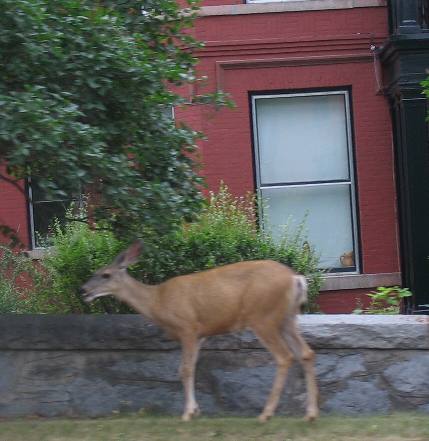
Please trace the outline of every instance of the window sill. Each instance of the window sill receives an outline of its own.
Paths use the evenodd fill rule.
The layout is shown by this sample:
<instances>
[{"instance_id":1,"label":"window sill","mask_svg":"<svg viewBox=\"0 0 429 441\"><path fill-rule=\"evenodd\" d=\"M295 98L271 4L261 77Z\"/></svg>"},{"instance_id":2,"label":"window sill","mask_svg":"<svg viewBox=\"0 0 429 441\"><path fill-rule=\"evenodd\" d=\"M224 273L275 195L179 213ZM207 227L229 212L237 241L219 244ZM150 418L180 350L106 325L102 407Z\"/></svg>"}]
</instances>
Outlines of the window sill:
<instances>
[{"instance_id":1,"label":"window sill","mask_svg":"<svg viewBox=\"0 0 429 441\"><path fill-rule=\"evenodd\" d=\"M374 288L380 286L392 286L401 284L401 274L398 272L394 273L365 274L331 275L325 275L321 291L349 290L354 289Z\"/></svg>"},{"instance_id":2,"label":"window sill","mask_svg":"<svg viewBox=\"0 0 429 441\"><path fill-rule=\"evenodd\" d=\"M32 260L43 260L46 255L51 251L51 247L47 247L49 248L35 248L31 250L24 251L25 255Z\"/></svg>"},{"instance_id":3,"label":"window sill","mask_svg":"<svg viewBox=\"0 0 429 441\"><path fill-rule=\"evenodd\" d=\"M200 8L199 16L244 15L249 14L273 13L307 11L347 9L366 7L382 7L386 6L386 0L297 0L295 1L276 1L260 3L252 3L232 5L206 6Z\"/></svg>"}]
</instances>

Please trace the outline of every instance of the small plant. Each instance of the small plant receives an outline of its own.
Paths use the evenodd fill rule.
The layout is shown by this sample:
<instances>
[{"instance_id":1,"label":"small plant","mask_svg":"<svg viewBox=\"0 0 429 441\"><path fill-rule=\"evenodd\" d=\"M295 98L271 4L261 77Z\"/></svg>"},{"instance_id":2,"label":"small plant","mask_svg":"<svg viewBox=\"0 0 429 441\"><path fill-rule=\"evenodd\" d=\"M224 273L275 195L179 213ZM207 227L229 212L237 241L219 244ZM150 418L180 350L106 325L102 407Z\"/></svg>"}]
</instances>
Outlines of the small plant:
<instances>
[{"instance_id":1,"label":"small plant","mask_svg":"<svg viewBox=\"0 0 429 441\"><path fill-rule=\"evenodd\" d=\"M33 312L33 307L32 303L33 293L43 285L44 281L43 274L37 270L34 264L28 257L5 246L0 246L0 313L18 313Z\"/></svg>"},{"instance_id":2,"label":"small plant","mask_svg":"<svg viewBox=\"0 0 429 441\"><path fill-rule=\"evenodd\" d=\"M80 285L98 269L107 264L121 251L124 246L110 231L92 226L83 221L87 217L86 208L77 209L72 205L68 211L74 211L74 217L82 219L82 221L73 221L62 224L57 220L53 223L47 244L50 246L41 264L48 280L47 286L37 292L33 297L32 302L37 308L38 312L47 313L108 313L129 312L128 308L120 304L112 298L106 298L90 306L84 302L79 294Z\"/></svg>"},{"instance_id":3,"label":"small plant","mask_svg":"<svg viewBox=\"0 0 429 441\"><path fill-rule=\"evenodd\" d=\"M353 311L356 314L399 314L401 303L403 298L411 296L412 294L408 288L403 288L396 286L391 287L379 287L374 291L367 294L371 299L369 306L366 308L359 308Z\"/></svg>"}]
</instances>

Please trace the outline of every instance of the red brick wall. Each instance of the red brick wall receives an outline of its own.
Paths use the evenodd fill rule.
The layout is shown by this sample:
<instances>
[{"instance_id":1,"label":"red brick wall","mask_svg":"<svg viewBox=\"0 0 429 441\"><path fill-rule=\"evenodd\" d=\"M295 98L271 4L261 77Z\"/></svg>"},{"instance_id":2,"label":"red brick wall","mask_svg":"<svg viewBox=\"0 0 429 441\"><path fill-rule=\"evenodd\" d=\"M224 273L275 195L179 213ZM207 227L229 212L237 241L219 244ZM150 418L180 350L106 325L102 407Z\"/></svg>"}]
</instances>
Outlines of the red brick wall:
<instances>
[{"instance_id":1,"label":"red brick wall","mask_svg":"<svg viewBox=\"0 0 429 441\"><path fill-rule=\"evenodd\" d=\"M206 42L206 47L198 54L200 59L199 72L208 76L207 86L198 92L220 88L231 94L236 106L235 110L223 109L218 111L193 108L177 112L177 116L197 125L207 136L207 140L200 144L205 175L211 188L215 190L223 179L234 193L241 194L255 190L249 93L257 91L290 91L298 89L314 89L350 87L352 101L362 259L364 273L387 273L399 271L391 126L387 99L378 93L370 43L380 44L387 36L387 14L384 7L338 10L202 17L197 22L196 37ZM326 312L350 312L355 306L354 296L362 295L363 291L344 291L337 309L333 306L339 293L322 294L321 303Z\"/></svg>"},{"instance_id":2,"label":"red brick wall","mask_svg":"<svg viewBox=\"0 0 429 441\"><path fill-rule=\"evenodd\" d=\"M11 184L5 181L0 179L0 225L6 225L18 232L19 239L26 245L28 245L30 240L28 228L27 207L25 198L22 192L20 191ZM0 237L0 243L4 241L4 238ZM0 171L4 174L4 168ZM22 184L19 188L24 188Z\"/></svg>"},{"instance_id":3,"label":"red brick wall","mask_svg":"<svg viewBox=\"0 0 429 441\"><path fill-rule=\"evenodd\" d=\"M287 90L306 88L335 87L351 85L354 119L355 147L360 219L364 272L371 273L398 271L398 263L396 246L395 203L392 150L388 107L383 96L374 96L375 85L371 65L361 63L352 65L297 67L266 69L260 69L256 72L248 70L241 70L226 74L225 89L231 92L237 107L234 111L224 110L202 122L202 128L209 140L201 145L205 171L210 186L216 188L222 178L236 194L254 189L254 182L248 96L248 90L264 90L268 89Z\"/></svg>"},{"instance_id":4,"label":"red brick wall","mask_svg":"<svg viewBox=\"0 0 429 441\"><path fill-rule=\"evenodd\" d=\"M184 119L193 127L204 132L208 138L200 144L201 158L210 188L217 189L220 181L225 181L234 193L241 194L255 189L253 161L249 91L289 91L299 89L317 89L329 87L351 87L355 144L363 273L394 272L399 270L398 258L391 130L388 102L382 95L376 94L377 86L369 47L372 42L379 44L387 37L387 14L384 7L336 10L202 17L198 19L195 34L197 38L206 41L206 47L197 54L200 58L199 73L208 76L207 84L195 92L212 91L219 87L231 94L237 108L217 111L210 108L202 110L196 107L175 110L177 119ZM27 212L25 200L17 190L0 181L0 220L19 229L22 239L28 243ZM353 297L363 292L346 291L322 294L320 302L325 312L350 312L355 304ZM204 5L237 4L243 2L231 0L205 0Z\"/></svg>"},{"instance_id":5,"label":"red brick wall","mask_svg":"<svg viewBox=\"0 0 429 441\"><path fill-rule=\"evenodd\" d=\"M322 313L335 314L348 314L361 307L368 307L371 299L366 295L373 290L371 289L358 289L354 290L348 290L324 292L319 295L317 302Z\"/></svg>"}]
</instances>

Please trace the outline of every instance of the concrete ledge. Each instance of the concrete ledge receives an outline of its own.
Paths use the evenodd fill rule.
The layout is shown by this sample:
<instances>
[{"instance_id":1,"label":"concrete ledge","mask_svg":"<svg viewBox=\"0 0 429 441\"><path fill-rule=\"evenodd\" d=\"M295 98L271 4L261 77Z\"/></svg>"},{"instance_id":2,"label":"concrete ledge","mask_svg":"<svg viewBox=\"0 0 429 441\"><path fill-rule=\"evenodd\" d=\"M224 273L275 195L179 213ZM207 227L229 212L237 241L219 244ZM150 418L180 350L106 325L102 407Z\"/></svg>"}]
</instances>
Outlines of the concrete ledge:
<instances>
[{"instance_id":1,"label":"concrete ledge","mask_svg":"<svg viewBox=\"0 0 429 441\"><path fill-rule=\"evenodd\" d=\"M168 350L179 349L179 344L167 338L161 329L145 320L142 316L135 314L119 315L24 315L4 314L0 316L0 350L150 350ZM337 315L308 314L299 317L300 325L306 339L313 348L382 349L429 349L429 316ZM208 350L217 350L262 349L261 345L252 332L243 332L230 335L212 337L206 340L204 348Z\"/></svg>"},{"instance_id":2,"label":"concrete ledge","mask_svg":"<svg viewBox=\"0 0 429 441\"><path fill-rule=\"evenodd\" d=\"M332 10L339 9L348 9L366 7L386 7L386 0L298 0L296 1L277 1L231 5L208 6L200 8L199 15L203 17L211 16L230 15L242 15L268 13L295 12L304 11Z\"/></svg>"},{"instance_id":3,"label":"concrete ledge","mask_svg":"<svg viewBox=\"0 0 429 441\"><path fill-rule=\"evenodd\" d=\"M325 276L321 290L322 291L328 291L350 289L373 288L380 286L393 286L401 284L401 274L398 272L394 273L363 274L347 274L329 275Z\"/></svg>"},{"instance_id":4,"label":"concrete ledge","mask_svg":"<svg viewBox=\"0 0 429 441\"><path fill-rule=\"evenodd\" d=\"M153 411L178 415L183 405L183 392L178 373L180 351L177 343L169 340L156 326L149 324L138 315L84 315L78 316L20 315L0 315L0 417L35 416L100 416L118 412ZM316 351L316 369L320 390L322 411L347 414L382 413L398 410L429 412L429 316L412 316L303 315L299 319L305 338ZM197 398L205 414L257 415L265 402L276 369L272 358L250 332L209 339L202 349L197 369ZM295 364L290 371L288 383L279 408L279 414L303 414L306 395L301 367Z\"/></svg>"},{"instance_id":5,"label":"concrete ledge","mask_svg":"<svg viewBox=\"0 0 429 441\"><path fill-rule=\"evenodd\" d=\"M429 350L429 316L385 315L304 315L299 318L302 331L309 342L314 348L361 349L375 349L384 350L388 349L409 350L418 349Z\"/></svg>"}]
</instances>

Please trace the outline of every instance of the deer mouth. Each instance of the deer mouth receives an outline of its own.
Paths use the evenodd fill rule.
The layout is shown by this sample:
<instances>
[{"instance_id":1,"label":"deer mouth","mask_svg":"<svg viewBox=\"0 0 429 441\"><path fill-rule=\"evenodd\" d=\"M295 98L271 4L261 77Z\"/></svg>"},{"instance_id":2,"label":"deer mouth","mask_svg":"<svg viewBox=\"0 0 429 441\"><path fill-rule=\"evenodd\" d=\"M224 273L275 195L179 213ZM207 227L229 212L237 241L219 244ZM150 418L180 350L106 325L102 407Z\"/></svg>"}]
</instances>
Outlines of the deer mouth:
<instances>
[{"instance_id":1,"label":"deer mouth","mask_svg":"<svg viewBox=\"0 0 429 441\"><path fill-rule=\"evenodd\" d=\"M96 299L96 298L108 295L111 293L107 292L97 292L85 291L83 288L82 290L81 288L80 293L84 302L89 303Z\"/></svg>"}]
</instances>

